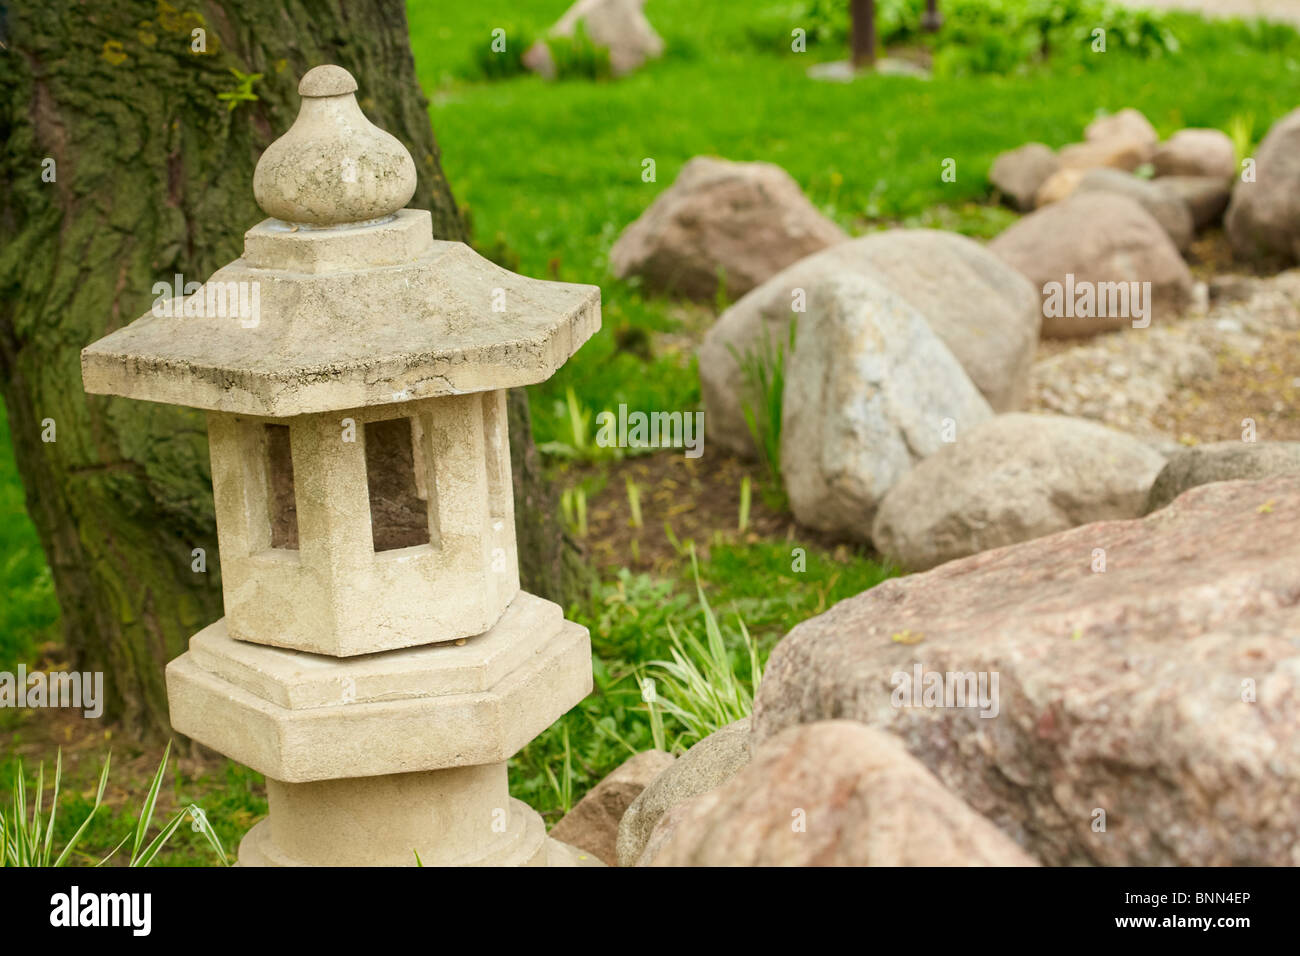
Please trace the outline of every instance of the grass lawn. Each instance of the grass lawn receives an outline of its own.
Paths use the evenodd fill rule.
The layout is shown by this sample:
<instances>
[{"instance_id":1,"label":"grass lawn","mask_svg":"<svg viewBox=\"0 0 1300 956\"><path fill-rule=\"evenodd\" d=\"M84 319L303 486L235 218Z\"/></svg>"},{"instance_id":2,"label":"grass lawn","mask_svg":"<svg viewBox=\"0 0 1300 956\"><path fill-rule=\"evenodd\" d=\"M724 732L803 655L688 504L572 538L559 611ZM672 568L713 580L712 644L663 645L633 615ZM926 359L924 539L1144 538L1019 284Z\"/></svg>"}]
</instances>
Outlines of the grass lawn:
<instances>
[{"instance_id":1,"label":"grass lawn","mask_svg":"<svg viewBox=\"0 0 1300 956\"><path fill-rule=\"evenodd\" d=\"M781 29L766 51L757 47L746 28L767 2L652 0L645 13L666 42L666 58L616 82L544 81L529 74L491 83L462 79L476 49L488 48L494 28L535 35L569 7L569 0L488 0L458 5L408 0L412 45L451 189L471 213L478 247L528 275L601 284L604 328L550 383L534 391L535 428L540 441L564 437L565 417L559 401L568 385L587 408L687 409L699 401L691 353L674 342L646 359L640 345L646 333L672 333L693 317L608 275L607 256L615 239L696 154L775 162L791 173L814 203L852 233L898 221L987 235L1007 225L1010 215L976 206L988 196L987 171L997 153L1035 139L1055 147L1081 139L1083 128L1101 109L1140 108L1164 136L1184 126L1228 127L1234 119L1249 126L1256 141L1276 118L1300 104L1300 44L1292 31L1269 31L1274 50L1262 50L1251 31L1175 14L1168 19L1181 45L1180 54L1144 59L1114 51L1096 56L1097 67L1041 68L1010 76L981 75L928 81L896 76L866 76L851 84L810 81L804 74L811 61L844 58L843 47L819 45L811 33L806 54L787 53L789 29ZM942 162L956 160L956 181L941 180ZM641 181L645 159L655 160L656 182Z\"/></svg>"},{"instance_id":2,"label":"grass lawn","mask_svg":"<svg viewBox=\"0 0 1300 956\"><path fill-rule=\"evenodd\" d=\"M806 54L787 51L796 16L782 19L782 4L653 0L645 9L668 46L665 58L620 81L474 78L471 65L501 27L509 43L542 30L562 13L571 0L491 0L454 4L409 0L412 47L453 193L470 214L479 250L518 272L601 285L604 327L552 381L531 391L538 442L573 443L569 389L580 417L626 403L631 409L685 411L700 406L693 347L725 302L693 306L652 297L608 274L607 255L615 239L696 154L775 162L790 172L817 206L854 234L903 222L991 236L1014 218L987 203L987 171L996 153L1034 139L1056 147L1077 140L1096 112L1137 106L1165 136L1183 126L1238 128L1256 142L1276 118L1300 104L1300 39L1293 33L1169 17L1180 52L1145 59L1113 50L1090 64L1051 64L1004 74L919 79L868 75L848 84L813 82L804 75L811 62L843 58L842 43L820 43L811 30ZM710 623L700 597L713 607L726 658L702 663L713 689L737 692L709 715L716 724L734 715L752 689L751 647L760 658L795 623L871 586L890 573L861 552L819 546L768 513L745 532L735 514L741 471L707 448L703 469L727 475L729 498L710 485L717 506L692 525L674 510L672 477L657 476L665 502L646 492L645 526L666 526L653 562L627 552L629 508L625 485L648 460L553 462L557 483L587 488L602 584L568 614L592 629L597 691L514 759L512 788L553 821L591 785L636 749L690 744L692 728L671 714L673 676L647 663L671 658L674 634L704 640ZM117 747L107 810L86 838L86 859L103 855L125 834L160 756L45 714L0 714L0 731L11 743L0 759L0 800L6 800L14 752L52 761L55 745L69 747L68 786L59 832L69 836L109 746ZM24 508L4 421L0 425L0 671L36 659L37 645L51 638L57 615L49 574ZM266 810L260 777L233 765L182 764L164 786L163 809L200 801L230 852L244 830ZM160 863L209 862L197 835L186 827ZM663 699L652 706L643 699L642 677L654 677ZM700 590L696 590L688 539L698 545ZM772 28L763 43L752 36L756 21ZM947 159L956 162L955 182L940 177ZM655 181L642 181L646 160L654 160Z\"/></svg>"}]
</instances>

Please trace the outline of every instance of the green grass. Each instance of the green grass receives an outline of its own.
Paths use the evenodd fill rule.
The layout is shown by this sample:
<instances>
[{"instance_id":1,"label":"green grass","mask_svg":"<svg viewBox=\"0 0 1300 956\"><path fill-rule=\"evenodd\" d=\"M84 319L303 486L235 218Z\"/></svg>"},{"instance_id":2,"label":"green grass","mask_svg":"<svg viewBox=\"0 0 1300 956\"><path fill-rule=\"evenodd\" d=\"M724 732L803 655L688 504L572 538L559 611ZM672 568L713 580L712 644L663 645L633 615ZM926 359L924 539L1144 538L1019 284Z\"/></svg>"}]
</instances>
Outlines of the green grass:
<instances>
[{"instance_id":1,"label":"green grass","mask_svg":"<svg viewBox=\"0 0 1300 956\"><path fill-rule=\"evenodd\" d=\"M677 577L666 579L624 571L601 584L588 602L569 609L569 617L590 627L596 691L528 746L512 761L511 790L554 822L580 794L634 753L659 745L680 751L720 721L708 719L715 712L734 717L739 711L719 706L708 694L682 693L673 685L686 682L682 675L650 662L675 662L674 648L687 648L686 658L725 700L747 700L753 688L754 663L761 669L772 647L793 625L879 583L894 571L850 551L835 556L812 548L800 556L791 542L713 546L707 561L700 561L698 590L689 557L684 557ZM660 706L656 715L643 699L641 678L654 678L660 699L687 708L694 720L675 717L671 706ZM655 718L663 719L663 735L656 733ZM708 647L694 649L687 634Z\"/></svg>"},{"instance_id":2,"label":"green grass","mask_svg":"<svg viewBox=\"0 0 1300 956\"><path fill-rule=\"evenodd\" d=\"M51 576L34 527L27 514L23 489L18 475L11 445L8 417L0 402L0 596L0 671L13 671L18 663L32 663L36 646L43 641L53 639L59 611Z\"/></svg>"},{"instance_id":3,"label":"green grass","mask_svg":"<svg viewBox=\"0 0 1300 956\"><path fill-rule=\"evenodd\" d=\"M266 810L266 798L260 794L261 776L228 761L219 771L194 780L182 775L169 760L167 748L154 774L131 779L106 752L101 763L84 762L74 770L58 755L51 756L55 767L27 767L13 754L0 759L0 836L5 846L0 865L137 866L208 866L231 862L241 836Z\"/></svg>"},{"instance_id":4,"label":"green grass","mask_svg":"<svg viewBox=\"0 0 1300 956\"><path fill-rule=\"evenodd\" d=\"M665 304L608 275L607 255L616 237L674 178L687 159L699 154L775 162L789 171L822 210L853 232L884 222L930 225L986 236L1007 225L1009 214L970 206L988 196L987 171L997 153L1035 139L1056 147L1077 140L1097 111L1133 106L1143 110L1164 136L1186 125L1226 128L1249 105L1254 140L1300 100L1300 40L1287 28L1210 25L1192 16L1168 16L1180 52L1148 59L1111 48L1095 66L1045 66L1008 76L981 75L923 81L905 77L865 76L850 84L810 82L803 73L811 61L843 58L843 46L810 40L807 54L758 50L749 34L755 8L746 3L655 0L645 12L667 44L666 58L616 82L548 81L525 75L498 82L469 82L459 77L477 49L489 44L492 27L518 24L537 35L569 6L568 0L489 0L452 6L411 0L408 6L414 54L453 193L471 210L477 243L511 251L511 264L524 273L601 284L605 327L549 384L534 390L534 422L540 442L565 438L563 391L571 385L585 408L687 408L698 402L698 383L689 352L650 354L619 347L631 331L672 332L680 327ZM943 159L956 159L956 182L940 180ZM642 182L642 160L655 159L657 182Z\"/></svg>"}]
</instances>

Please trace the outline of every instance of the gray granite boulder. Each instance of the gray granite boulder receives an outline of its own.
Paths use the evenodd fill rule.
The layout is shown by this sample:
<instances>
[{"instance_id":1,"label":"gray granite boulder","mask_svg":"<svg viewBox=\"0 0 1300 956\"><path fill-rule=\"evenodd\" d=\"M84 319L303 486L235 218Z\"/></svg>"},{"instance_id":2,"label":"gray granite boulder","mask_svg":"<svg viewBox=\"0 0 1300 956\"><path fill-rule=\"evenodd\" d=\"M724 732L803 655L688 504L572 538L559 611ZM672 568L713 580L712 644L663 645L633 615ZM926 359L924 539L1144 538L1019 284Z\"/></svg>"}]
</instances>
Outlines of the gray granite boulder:
<instances>
[{"instance_id":1,"label":"gray granite boulder","mask_svg":"<svg viewBox=\"0 0 1300 956\"><path fill-rule=\"evenodd\" d=\"M992 418L992 410L954 357L921 315L899 296L864 276L844 276L821 283L812 293L807 314L799 317L795 347L786 362L780 454L781 474L793 514L801 524L839 537L866 540L880 499L920 460L938 451L950 437Z\"/></svg>"},{"instance_id":2,"label":"gray granite boulder","mask_svg":"<svg viewBox=\"0 0 1300 956\"><path fill-rule=\"evenodd\" d=\"M749 742L750 720L746 718L722 728L693 745L686 753L651 780L627 808L618 824L616 857L619 866L633 866L640 857L652 832L663 815L676 806L723 784L750 762Z\"/></svg>"},{"instance_id":3,"label":"gray granite boulder","mask_svg":"<svg viewBox=\"0 0 1300 956\"><path fill-rule=\"evenodd\" d=\"M871 536L877 550L909 569L925 569L972 554L1036 538L1093 521L1136 517L1142 513L1149 491L1165 460L1145 442L1090 421L1053 415L1013 413L999 417L959 435L957 441L922 462L892 487L880 505Z\"/></svg>"},{"instance_id":4,"label":"gray granite boulder","mask_svg":"<svg viewBox=\"0 0 1300 956\"><path fill-rule=\"evenodd\" d=\"M862 275L899 297L920 313L994 410L1009 411L1022 406L1039 336L1041 308L1037 290L1018 272L970 238L937 230L888 230L839 244L792 265L729 308L709 331L699 351L699 368L710 439L738 454L752 456L755 449L742 411L745 401L752 403L738 358L757 353L765 337L769 343L787 343L790 323L801 321L816 288L831 277Z\"/></svg>"},{"instance_id":5,"label":"gray granite boulder","mask_svg":"<svg viewBox=\"0 0 1300 956\"><path fill-rule=\"evenodd\" d=\"M1152 485L1146 504L1146 513L1163 508L1188 489L1213 482L1248 479L1253 480L1282 475L1300 475L1300 442L1258 442L1224 441L1184 449L1171 456Z\"/></svg>"},{"instance_id":6,"label":"gray granite boulder","mask_svg":"<svg viewBox=\"0 0 1300 956\"><path fill-rule=\"evenodd\" d=\"M1225 219L1225 227L1235 255L1245 260L1269 264L1289 264L1300 262L1300 108L1276 122L1255 152L1254 182L1247 182L1238 177Z\"/></svg>"}]
</instances>

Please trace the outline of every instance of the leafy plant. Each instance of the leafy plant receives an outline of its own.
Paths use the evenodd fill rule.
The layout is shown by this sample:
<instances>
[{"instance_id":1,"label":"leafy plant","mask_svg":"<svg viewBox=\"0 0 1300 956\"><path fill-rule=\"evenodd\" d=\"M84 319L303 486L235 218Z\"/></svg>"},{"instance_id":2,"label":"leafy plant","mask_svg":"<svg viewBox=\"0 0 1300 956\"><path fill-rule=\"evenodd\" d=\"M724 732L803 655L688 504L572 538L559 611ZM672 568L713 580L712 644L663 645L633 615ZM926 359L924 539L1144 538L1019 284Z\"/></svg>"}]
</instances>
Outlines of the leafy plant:
<instances>
[{"instance_id":1,"label":"leafy plant","mask_svg":"<svg viewBox=\"0 0 1300 956\"><path fill-rule=\"evenodd\" d=\"M0 866L64 866L75 850L101 806L111 764L111 754L106 758L101 771L93 805L73 835L58 854L54 857L54 837L62 775L61 750L57 753L48 820L41 819L44 785L44 764L39 764L30 821L28 815L25 780L21 760L15 762L13 784L12 806L8 814L0 809ZM204 837L222 864L227 865L228 861L220 840L200 807L192 803L178 811L146 845L145 839L149 831L170 752L169 743L137 817L135 829L96 865L104 865L130 840L132 844L129 867L149 866L187 817Z\"/></svg>"},{"instance_id":2,"label":"leafy plant","mask_svg":"<svg viewBox=\"0 0 1300 956\"><path fill-rule=\"evenodd\" d=\"M630 514L629 523L635 529L640 530L643 526L643 522L640 499L640 488L629 475L625 477L625 482Z\"/></svg>"},{"instance_id":3,"label":"leafy plant","mask_svg":"<svg viewBox=\"0 0 1300 956\"><path fill-rule=\"evenodd\" d=\"M738 530L742 535L748 530L751 507L751 498L752 494L750 477L746 474L741 480L738 522Z\"/></svg>"},{"instance_id":4,"label":"leafy plant","mask_svg":"<svg viewBox=\"0 0 1300 956\"><path fill-rule=\"evenodd\" d=\"M562 744L563 745L561 775L557 778L549 763L545 765L545 771L549 782L556 796L558 805L562 811L566 813L572 808L573 802L574 776L572 751L570 743L568 728L566 724L562 728Z\"/></svg>"},{"instance_id":5,"label":"leafy plant","mask_svg":"<svg viewBox=\"0 0 1300 956\"><path fill-rule=\"evenodd\" d=\"M508 26L500 29L501 35L490 35L487 42L477 41L472 48L470 64L467 71L471 79L503 80L528 72L522 57L534 45L535 37L529 29L521 26ZM498 41L503 48L498 50Z\"/></svg>"},{"instance_id":6,"label":"leafy plant","mask_svg":"<svg viewBox=\"0 0 1300 956\"><path fill-rule=\"evenodd\" d=\"M587 508L587 493L585 488L579 485L565 489L561 496L561 511L567 526L579 538L586 538L588 531Z\"/></svg>"},{"instance_id":7,"label":"leafy plant","mask_svg":"<svg viewBox=\"0 0 1300 956\"><path fill-rule=\"evenodd\" d=\"M738 655L729 650L718 621L703 591L694 547L690 551L692 573L704 628L703 639L687 628L677 629L671 620L666 622L671 660L653 660L645 670L645 675L655 681L655 692L647 702L651 722L662 719L654 707L655 703L683 727L674 744L684 748L727 725L750 715L762 675L757 642L752 638L742 618L737 614L739 644ZM657 740L665 737L661 723L656 730ZM743 657L743 668L738 665L737 657Z\"/></svg>"},{"instance_id":8,"label":"leafy plant","mask_svg":"<svg viewBox=\"0 0 1300 956\"><path fill-rule=\"evenodd\" d=\"M227 102L228 111L234 111L241 102L256 102L260 98L252 91L253 84L263 79L263 74L259 73L246 74L232 67L230 71L237 81L237 87L232 91L221 92L217 94L218 99Z\"/></svg>"},{"instance_id":9,"label":"leafy plant","mask_svg":"<svg viewBox=\"0 0 1300 956\"><path fill-rule=\"evenodd\" d=\"M943 25L937 33L927 33L921 24L926 0L876 0L875 32L882 47L918 44L932 49L935 75L1010 74L1054 58L1093 69L1102 64L1092 51L1095 29L1105 29L1108 52L1121 50L1144 58L1179 52L1180 44L1163 12L1132 8L1105 0L943 0ZM749 31L752 42L765 48L789 50L790 29L804 28L808 41L846 55L850 29L847 1L805 0L797 4L760 11ZM1282 42L1269 36L1265 42Z\"/></svg>"},{"instance_id":10,"label":"leafy plant","mask_svg":"<svg viewBox=\"0 0 1300 956\"><path fill-rule=\"evenodd\" d=\"M1250 155L1255 142L1254 131L1255 118L1253 113L1235 113L1229 120L1227 127L1227 134L1233 142L1236 158L1238 165Z\"/></svg>"},{"instance_id":11,"label":"leafy plant","mask_svg":"<svg viewBox=\"0 0 1300 956\"><path fill-rule=\"evenodd\" d=\"M555 75L557 79L609 80L613 75L609 49L594 43L586 32L585 25L579 21L572 36L559 36L549 35L544 39L555 67Z\"/></svg>"}]
</instances>

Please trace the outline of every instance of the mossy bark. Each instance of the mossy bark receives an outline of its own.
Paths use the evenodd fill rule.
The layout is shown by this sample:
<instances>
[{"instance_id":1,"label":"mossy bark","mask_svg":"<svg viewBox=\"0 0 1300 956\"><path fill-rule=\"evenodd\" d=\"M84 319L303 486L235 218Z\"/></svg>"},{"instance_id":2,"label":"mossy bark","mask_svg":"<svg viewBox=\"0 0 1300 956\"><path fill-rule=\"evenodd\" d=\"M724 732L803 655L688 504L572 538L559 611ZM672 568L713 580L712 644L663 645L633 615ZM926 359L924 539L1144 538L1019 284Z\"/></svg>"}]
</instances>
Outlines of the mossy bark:
<instances>
[{"instance_id":1,"label":"mossy bark","mask_svg":"<svg viewBox=\"0 0 1300 956\"><path fill-rule=\"evenodd\" d=\"M106 672L107 710L134 737L168 732L163 665L185 649L189 636L221 615L222 608L206 434L201 411L83 394L79 349L148 311L155 282L200 281L240 254L245 230L265 217L252 199L251 177L260 152L291 125L298 109L297 80L310 66L337 62L357 76L362 110L407 145L416 161L420 184L411 206L432 210L435 232L443 238L465 239L464 227L445 180L412 58L403 0L283 0L195 2L188 0L44 0L0 10L0 225L0 378L29 509L51 566L68 646L76 668ZM532 526L527 494L519 507L519 524ZM205 551L206 571L196 571L195 548ZM525 454L532 436L511 434Z\"/></svg>"}]
</instances>

